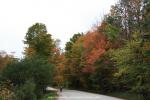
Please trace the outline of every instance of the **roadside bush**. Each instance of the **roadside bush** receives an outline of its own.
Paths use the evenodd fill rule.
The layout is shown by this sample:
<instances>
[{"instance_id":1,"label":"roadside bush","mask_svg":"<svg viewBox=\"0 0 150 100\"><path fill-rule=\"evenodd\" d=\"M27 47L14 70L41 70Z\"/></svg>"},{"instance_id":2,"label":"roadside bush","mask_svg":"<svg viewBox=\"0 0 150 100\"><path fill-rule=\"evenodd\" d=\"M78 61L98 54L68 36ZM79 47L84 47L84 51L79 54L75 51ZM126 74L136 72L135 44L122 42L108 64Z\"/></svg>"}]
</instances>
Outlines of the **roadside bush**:
<instances>
[{"instance_id":1,"label":"roadside bush","mask_svg":"<svg viewBox=\"0 0 150 100\"><path fill-rule=\"evenodd\" d=\"M29 86L34 84L29 84L28 83L27 81L31 79L33 80L33 82L35 85L35 93L37 97L37 98L41 98L43 95L47 86L51 84L53 71L53 66L49 63L48 62L48 61L42 58L34 57L33 58L21 60L22 61L12 63L7 66L4 70L3 73L3 77L7 78L6 79L11 81L14 85L14 86L18 88L18 91L27 91L23 89L25 88L23 87L27 87ZM22 94L17 94L20 95Z\"/></svg>"},{"instance_id":2,"label":"roadside bush","mask_svg":"<svg viewBox=\"0 0 150 100\"><path fill-rule=\"evenodd\" d=\"M0 100L8 100L13 98L14 97L14 93L12 89L13 88L12 84L8 81L4 81L0 80Z\"/></svg>"},{"instance_id":3,"label":"roadside bush","mask_svg":"<svg viewBox=\"0 0 150 100\"><path fill-rule=\"evenodd\" d=\"M14 100L38 100L36 99L35 90L35 83L31 80L27 80L29 81L25 81L27 82L21 86L17 87L16 88L15 92L15 96Z\"/></svg>"}]
</instances>

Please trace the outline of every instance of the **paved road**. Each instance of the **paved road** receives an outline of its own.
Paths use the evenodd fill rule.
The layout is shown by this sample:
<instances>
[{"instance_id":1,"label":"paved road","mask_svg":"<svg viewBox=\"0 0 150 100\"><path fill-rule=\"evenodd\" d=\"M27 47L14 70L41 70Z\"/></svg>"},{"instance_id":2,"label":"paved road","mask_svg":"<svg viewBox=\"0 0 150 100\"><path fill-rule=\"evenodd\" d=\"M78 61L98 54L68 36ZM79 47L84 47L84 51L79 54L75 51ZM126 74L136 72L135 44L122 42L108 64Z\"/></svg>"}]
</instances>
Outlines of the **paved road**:
<instances>
[{"instance_id":1,"label":"paved road","mask_svg":"<svg viewBox=\"0 0 150 100\"><path fill-rule=\"evenodd\" d=\"M58 100L124 100L122 99L116 98L103 95L91 93L79 91L73 90L64 90L61 92L59 92L59 95Z\"/></svg>"}]
</instances>

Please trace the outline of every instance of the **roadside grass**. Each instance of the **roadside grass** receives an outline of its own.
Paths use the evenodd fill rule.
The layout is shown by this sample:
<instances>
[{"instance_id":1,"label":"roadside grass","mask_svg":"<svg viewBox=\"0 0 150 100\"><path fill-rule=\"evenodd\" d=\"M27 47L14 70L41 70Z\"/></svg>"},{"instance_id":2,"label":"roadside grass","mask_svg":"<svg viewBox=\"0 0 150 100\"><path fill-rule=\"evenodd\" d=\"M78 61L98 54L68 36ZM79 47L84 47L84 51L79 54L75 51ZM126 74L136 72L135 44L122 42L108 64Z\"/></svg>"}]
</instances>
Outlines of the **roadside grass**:
<instances>
[{"instance_id":1,"label":"roadside grass","mask_svg":"<svg viewBox=\"0 0 150 100\"><path fill-rule=\"evenodd\" d=\"M141 95L131 93L127 92L113 92L115 93L111 93L107 94L107 95L120 98L128 100L145 100L147 99L143 99L145 98Z\"/></svg>"},{"instance_id":2,"label":"roadside grass","mask_svg":"<svg viewBox=\"0 0 150 100\"><path fill-rule=\"evenodd\" d=\"M49 93L45 94L45 96L41 99L44 100L57 100L57 96L58 96L56 92L53 92Z\"/></svg>"}]
</instances>

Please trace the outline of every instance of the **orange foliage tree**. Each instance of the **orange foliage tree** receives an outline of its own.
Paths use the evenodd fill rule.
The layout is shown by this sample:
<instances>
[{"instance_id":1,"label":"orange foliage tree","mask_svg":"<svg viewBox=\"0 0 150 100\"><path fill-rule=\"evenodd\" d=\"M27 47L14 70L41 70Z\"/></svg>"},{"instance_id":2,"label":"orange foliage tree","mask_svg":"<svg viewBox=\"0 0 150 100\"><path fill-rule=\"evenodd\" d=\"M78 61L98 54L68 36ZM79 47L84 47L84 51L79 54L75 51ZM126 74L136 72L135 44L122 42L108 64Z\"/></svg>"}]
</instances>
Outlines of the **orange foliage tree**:
<instances>
[{"instance_id":1,"label":"orange foliage tree","mask_svg":"<svg viewBox=\"0 0 150 100\"><path fill-rule=\"evenodd\" d=\"M84 67L83 72L90 72L94 71L94 67L93 67L95 62L104 54L107 42L106 38L102 33L97 31L92 31L94 32L88 32L85 36L83 43L84 44L83 46L85 51L84 52L84 56L86 60L87 66L85 66L85 69Z\"/></svg>"},{"instance_id":2,"label":"orange foliage tree","mask_svg":"<svg viewBox=\"0 0 150 100\"><path fill-rule=\"evenodd\" d=\"M64 66L65 68L64 64L65 60L64 54L59 46L60 42L61 41L57 39L55 42L55 47L53 49L53 53L52 57L49 58L49 61L53 63L55 65L54 74L53 80L54 84L58 86L63 84L65 79L64 76Z\"/></svg>"}]
</instances>

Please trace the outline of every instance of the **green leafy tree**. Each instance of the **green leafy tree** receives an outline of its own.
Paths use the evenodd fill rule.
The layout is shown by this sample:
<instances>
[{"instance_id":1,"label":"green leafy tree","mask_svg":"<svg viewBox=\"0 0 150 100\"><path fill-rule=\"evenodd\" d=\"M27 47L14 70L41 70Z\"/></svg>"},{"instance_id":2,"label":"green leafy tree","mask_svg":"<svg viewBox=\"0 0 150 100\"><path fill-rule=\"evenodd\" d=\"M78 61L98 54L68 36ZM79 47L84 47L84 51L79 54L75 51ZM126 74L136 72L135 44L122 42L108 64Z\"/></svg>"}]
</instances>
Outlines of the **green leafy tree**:
<instances>
[{"instance_id":1,"label":"green leafy tree","mask_svg":"<svg viewBox=\"0 0 150 100\"><path fill-rule=\"evenodd\" d=\"M113 91L114 87L113 81L112 81L114 77L115 76L113 76L117 69L116 68L114 65L114 62L110 59L109 54L110 56L109 52L106 52L95 64L95 69L94 73L91 74L90 79L92 82L92 86L95 91L103 93L109 92Z\"/></svg>"},{"instance_id":2,"label":"green leafy tree","mask_svg":"<svg viewBox=\"0 0 150 100\"><path fill-rule=\"evenodd\" d=\"M70 81L72 85L73 86L77 88L82 87L83 86L81 81L82 79L82 71L83 65L80 63L84 62L82 61L83 49L83 36L79 36L81 37L79 38L78 39L73 45L71 51L72 51L71 55L71 59L69 63L70 67L69 65L69 70L71 70L67 73L70 74L69 79L70 77Z\"/></svg>"},{"instance_id":3,"label":"green leafy tree","mask_svg":"<svg viewBox=\"0 0 150 100\"><path fill-rule=\"evenodd\" d=\"M150 48L146 48L148 47L146 46L141 47L141 43L138 41L133 41L133 42L126 43L128 44L123 48L121 48L112 52L112 58L115 62L116 60L116 66L118 66L118 71L115 75L116 79L117 77L119 81L118 81L121 87L121 88L126 89L123 87L127 87L126 88L133 91L134 92L144 95L146 97L150 93L149 88L150 80L149 76L150 74L150 70L149 65L150 63L148 59L150 59L149 55L147 53L147 49L149 49L150 51Z\"/></svg>"},{"instance_id":4,"label":"green leafy tree","mask_svg":"<svg viewBox=\"0 0 150 100\"><path fill-rule=\"evenodd\" d=\"M129 40L133 39L132 38L132 34L136 32L140 32L141 35L142 33L141 34L142 27L141 29L142 24L141 26L142 18L142 7L143 9L142 1L144 0L119 0L119 1L116 5L112 6L110 14L109 13L107 21L110 22L108 23L116 27L121 28L119 29L123 32L120 33L122 39Z\"/></svg>"},{"instance_id":5,"label":"green leafy tree","mask_svg":"<svg viewBox=\"0 0 150 100\"><path fill-rule=\"evenodd\" d=\"M53 53L54 43L53 39L52 39L50 34L47 33L47 30L45 25L41 23L37 23L35 24L29 28L27 33L26 34L24 43L28 46L25 49L25 55L28 56L38 55L47 57L51 57Z\"/></svg>"},{"instance_id":6,"label":"green leafy tree","mask_svg":"<svg viewBox=\"0 0 150 100\"><path fill-rule=\"evenodd\" d=\"M65 69L65 73L70 86L72 87L76 87L77 88L81 85L80 82L80 78L82 77L78 77L81 75L81 65L80 65L83 49L83 44L82 46L83 40L83 34L77 33L79 34L76 34L71 38L69 42L67 42L66 46L65 50L66 49L65 55L66 59L66 64L64 65L66 65Z\"/></svg>"},{"instance_id":7,"label":"green leafy tree","mask_svg":"<svg viewBox=\"0 0 150 100\"><path fill-rule=\"evenodd\" d=\"M71 51L73 44L77 41L79 37L83 35L83 33L76 33L78 34L74 34L74 35L71 39L70 37L70 41L66 43L65 52L65 56L68 57L70 56L70 53L73 53Z\"/></svg>"}]
</instances>

